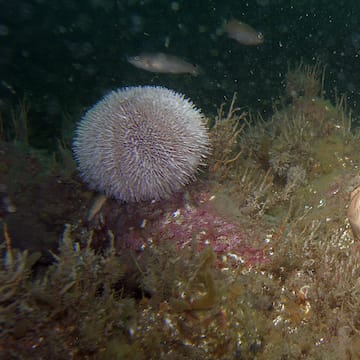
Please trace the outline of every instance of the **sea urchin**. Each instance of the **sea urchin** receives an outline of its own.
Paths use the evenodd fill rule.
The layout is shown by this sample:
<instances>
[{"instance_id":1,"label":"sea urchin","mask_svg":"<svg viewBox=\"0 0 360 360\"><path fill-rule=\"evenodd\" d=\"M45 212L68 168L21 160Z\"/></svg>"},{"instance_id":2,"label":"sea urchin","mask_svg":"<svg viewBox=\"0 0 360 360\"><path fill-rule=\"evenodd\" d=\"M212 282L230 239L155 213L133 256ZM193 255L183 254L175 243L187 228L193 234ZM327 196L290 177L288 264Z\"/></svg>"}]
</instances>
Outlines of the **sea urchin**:
<instances>
[{"instance_id":1,"label":"sea urchin","mask_svg":"<svg viewBox=\"0 0 360 360\"><path fill-rule=\"evenodd\" d=\"M120 89L113 91L108 94L85 113L77 127L73 146L74 152L82 178L88 183L91 188L123 201L132 202L165 198L192 180L198 168L203 162L209 147L209 138L202 114L191 102L182 95L163 87L151 86L139 86Z\"/></svg>"}]
</instances>

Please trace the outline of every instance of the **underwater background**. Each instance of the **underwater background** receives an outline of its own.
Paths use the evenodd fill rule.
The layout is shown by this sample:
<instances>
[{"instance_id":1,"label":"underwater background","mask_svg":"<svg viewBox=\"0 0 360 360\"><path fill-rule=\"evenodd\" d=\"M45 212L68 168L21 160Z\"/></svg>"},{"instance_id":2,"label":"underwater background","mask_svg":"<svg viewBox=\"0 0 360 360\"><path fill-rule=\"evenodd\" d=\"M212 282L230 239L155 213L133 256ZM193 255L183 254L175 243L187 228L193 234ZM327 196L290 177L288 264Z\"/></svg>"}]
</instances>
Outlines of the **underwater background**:
<instances>
[{"instance_id":1,"label":"underwater background","mask_svg":"<svg viewBox=\"0 0 360 360\"><path fill-rule=\"evenodd\" d=\"M111 89L133 85L153 84L167 86L187 95L208 115L212 115L223 101L231 98L233 93L237 91L240 106L253 109L267 115L283 90L288 66L302 59L307 63L318 59L327 66L326 91L331 94L335 91L339 94L346 92L349 104L356 114L358 110L360 76L356 70L359 66L360 32L357 19L358 5L357 1L287 1L283 0L233 1L134 1L91 0L70 1L66 0L48 1L2 1L0 3L0 95L2 114L6 117L19 100L26 97L31 104L29 115L31 127L31 142L37 147L52 149L55 138L71 138L71 126L86 108ZM166 52L200 65L202 72L200 76L156 74L137 69L127 62L128 57L143 52ZM228 38L221 30L225 20L235 18L250 24L264 34L265 40L261 46L246 47ZM68 125L64 114L71 114L72 121Z\"/></svg>"},{"instance_id":2,"label":"underwater background","mask_svg":"<svg viewBox=\"0 0 360 360\"><path fill-rule=\"evenodd\" d=\"M360 359L360 223L359 82L360 30L358 22L360 7L358 1L286 0L220 1L110 0L0 1L0 358L12 360L25 359L224 359L315 359ZM151 188L153 177L147 178L150 191L145 193L131 172L122 181L110 171L127 163L107 161L135 145L127 139L127 126L116 126L119 118L136 122L139 113L166 133L169 140L156 145L160 137L150 136L149 148L154 162L159 148L170 153L162 157L172 171L173 159L178 156L181 171L160 172L160 186ZM130 59L142 54L171 54L161 66L175 66L178 73L146 71ZM255 45L244 45L232 31L265 36ZM133 87L97 102L112 89ZM185 126L187 130L185 142L177 141ZM114 132L104 126L111 122ZM170 185L161 182L168 177Z\"/></svg>"}]
</instances>

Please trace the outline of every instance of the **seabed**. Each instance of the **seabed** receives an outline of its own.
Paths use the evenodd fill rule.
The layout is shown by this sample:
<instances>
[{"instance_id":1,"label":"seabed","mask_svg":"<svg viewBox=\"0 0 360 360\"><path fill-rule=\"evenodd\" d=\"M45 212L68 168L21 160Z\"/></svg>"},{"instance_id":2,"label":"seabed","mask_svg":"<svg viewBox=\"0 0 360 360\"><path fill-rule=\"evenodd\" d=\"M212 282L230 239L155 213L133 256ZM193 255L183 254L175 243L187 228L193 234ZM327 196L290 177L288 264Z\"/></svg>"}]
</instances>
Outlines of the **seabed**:
<instances>
[{"instance_id":1,"label":"seabed","mask_svg":"<svg viewBox=\"0 0 360 360\"><path fill-rule=\"evenodd\" d=\"M318 64L312 67L301 64L288 72L286 93L270 119L264 119L236 108L237 98L220 108L217 117L209 120L212 154L208 159L208 166L199 173L198 180L170 199L148 204L124 204L94 195L80 180L69 150L61 145L56 158L28 146L25 101L14 115L14 127L11 140L3 130L0 145L0 181L2 256L0 268L0 356L7 359L358 359L360 355L360 252L357 228L358 209L356 188L360 185L358 141L360 132L352 128L351 112L342 97L332 103L323 96L323 68Z\"/></svg>"}]
</instances>

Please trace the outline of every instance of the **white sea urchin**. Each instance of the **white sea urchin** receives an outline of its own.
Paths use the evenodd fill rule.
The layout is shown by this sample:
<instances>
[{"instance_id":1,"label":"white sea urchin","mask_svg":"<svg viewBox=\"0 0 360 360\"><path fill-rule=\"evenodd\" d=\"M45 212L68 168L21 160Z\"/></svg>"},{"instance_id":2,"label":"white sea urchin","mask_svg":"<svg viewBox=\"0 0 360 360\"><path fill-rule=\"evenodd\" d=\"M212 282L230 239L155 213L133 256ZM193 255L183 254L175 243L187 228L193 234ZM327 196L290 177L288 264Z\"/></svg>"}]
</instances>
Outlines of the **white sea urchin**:
<instances>
[{"instance_id":1,"label":"white sea urchin","mask_svg":"<svg viewBox=\"0 0 360 360\"><path fill-rule=\"evenodd\" d=\"M120 89L113 91L108 94L85 113L77 127L73 147L74 152L82 178L88 183L91 188L123 201L132 202L165 198L192 180L198 168L203 162L209 148L209 139L203 116L193 103L182 95L163 87L151 86L139 86Z\"/></svg>"}]
</instances>

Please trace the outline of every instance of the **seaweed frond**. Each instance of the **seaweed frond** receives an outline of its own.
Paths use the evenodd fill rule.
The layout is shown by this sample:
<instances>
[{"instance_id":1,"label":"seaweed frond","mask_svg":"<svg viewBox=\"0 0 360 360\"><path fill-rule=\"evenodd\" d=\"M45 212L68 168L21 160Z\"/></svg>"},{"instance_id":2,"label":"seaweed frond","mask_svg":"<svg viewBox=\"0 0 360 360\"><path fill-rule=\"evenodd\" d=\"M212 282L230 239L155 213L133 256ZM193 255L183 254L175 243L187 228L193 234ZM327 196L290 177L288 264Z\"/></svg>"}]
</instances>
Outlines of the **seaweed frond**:
<instances>
[{"instance_id":1,"label":"seaweed frond","mask_svg":"<svg viewBox=\"0 0 360 360\"><path fill-rule=\"evenodd\" d=\"M244 112L239 113L242 109L235 107L236 97L236 92L231 101L227 114L224 110L225 104L222 104L219 108L215 123L210 132L210 135L212 143L212 155L209 166L211 175L221 181L225 179L230 175L232 168L236 165L236 161L241 157L241 150L239 146L239 137L247 123L246 118L247 114Z\"/></svg>"}]
</instances>

